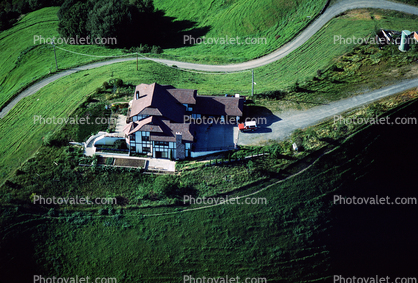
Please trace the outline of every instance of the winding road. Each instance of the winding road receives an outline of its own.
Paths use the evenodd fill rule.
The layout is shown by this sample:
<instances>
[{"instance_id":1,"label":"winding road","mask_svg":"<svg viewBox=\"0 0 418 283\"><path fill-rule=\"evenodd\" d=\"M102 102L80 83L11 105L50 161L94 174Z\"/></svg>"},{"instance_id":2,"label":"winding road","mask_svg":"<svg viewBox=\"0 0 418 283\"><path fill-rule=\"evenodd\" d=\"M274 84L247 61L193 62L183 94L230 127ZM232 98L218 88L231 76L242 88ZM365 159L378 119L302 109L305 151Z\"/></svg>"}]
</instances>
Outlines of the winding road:
<instances>
[{"instance_id":1,"label":"winding road","mask_svg":"<svg viewBox=\"0 0 418 283\"><path fill-rule=\"evenodd\" d=\"M334 17L348 10L360 8L377 8L391 10L418 15L418 7L382 0L373 0L369 1L363 0L344 0L330 7L312 23L307 27L295 38L291 41L275 51L263 57L242 63L225 65L212 65L192 63L153 58L142 58L171 66L176 64L177 68L211 72L233 72L251 69L266 65L276 61L284 57L299 47L306 42L330 20ZM271 139L281 139L286 137L297 128L303 128L317 123L325 119L354 108L403 91L411 88L418 87L418 78L413 80L403 81L394 85L379 90L334 102L327 105L318 106L305 111L295 111L283 113L266 128L269 131L257 133L240 135L238 144L255 144L261 141ZM96 68L103 66L126 61L136 60L136 58L131 57L127 58L119 58L78 67L63 71L40 81L31 86L22 92L0 112L0 118L5 117L10 110L23 98L32 95L50 83L76 72Z\"/></svg>"}]
</instances>

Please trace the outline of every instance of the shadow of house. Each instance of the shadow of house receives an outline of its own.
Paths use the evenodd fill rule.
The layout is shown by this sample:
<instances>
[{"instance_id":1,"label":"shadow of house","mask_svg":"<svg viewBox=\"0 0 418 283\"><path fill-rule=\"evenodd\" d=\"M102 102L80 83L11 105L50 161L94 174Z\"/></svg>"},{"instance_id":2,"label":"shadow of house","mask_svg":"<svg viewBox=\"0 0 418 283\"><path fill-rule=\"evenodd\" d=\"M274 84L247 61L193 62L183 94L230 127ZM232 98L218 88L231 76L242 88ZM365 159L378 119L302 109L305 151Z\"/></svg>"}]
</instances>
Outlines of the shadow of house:
<instances>
[{"instance_id":1,"label":"shadow of house","mask_svg":"<svg viewBox=\"0 0 418 283\"><path fill-rule=\"evenodd\" d=\"M258 128L257 132L262 132L264 128L265 129L270 126L274 123L282 120L281 118L273 114L268 108L261 106L245 106L244 109L243 117L240 121L250 120L254 120L257 122L257 126ZM267 132L271 132L271 130L269 131L265 131Z\"/></svg>"}]
</instances>

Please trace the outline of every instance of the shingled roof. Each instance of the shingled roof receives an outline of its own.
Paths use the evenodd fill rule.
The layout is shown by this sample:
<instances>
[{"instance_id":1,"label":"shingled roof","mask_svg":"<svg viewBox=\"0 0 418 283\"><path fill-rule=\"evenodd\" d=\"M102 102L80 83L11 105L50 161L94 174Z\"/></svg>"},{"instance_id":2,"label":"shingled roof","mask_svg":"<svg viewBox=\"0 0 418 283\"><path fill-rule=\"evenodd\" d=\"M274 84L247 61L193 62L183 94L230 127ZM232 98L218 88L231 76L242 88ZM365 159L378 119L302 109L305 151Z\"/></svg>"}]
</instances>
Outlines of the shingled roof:
<instances>
[{"instance_id":1,"label":"shingled roof","mask_svg":"<svg viewBox=\"0 0 418 283\"><path fill-rule=\"evenodd\" d=\"M242 116L243 114L242 112L244 100L242 97L232 97L210 96L197 96L196 101L196 107L194 112L204 115L219 116L223 115L226 116Z\"/></svg>"},{"instance_id":2,"label":"shingled roof","mask_svg":"<svg viewBox=\"0 0 418 283\"><path fill-rule=\"evenodd\" d=\"M140 114L143 115L162 116L176 122L183 122L183 119L185 111L185 107L172 95L162 86L158 84L154 83L150 85L146 84L141 84L136 87L130 115L132 117Z\"/></svg>"},{"instance_id":3,"label":"shingled roof","mask_svg":"<svg viewBox=\"0 0 418 283\"><path fill-rule=\"evenodd\" d=\"M133 134L138 131L143 131L150 132L150 139L154 141L163 141L176 142L175 133L180 132L182 135L182 140L189 142L193 142L194 138L194 130L193 125L189 124L181 123L173 123L160 117L148 117L138 121L132 122L126 125L123 132L127 135Z\"/></svg>"},{"instance_id":4,"label":"shingled roof","mask_svg":"<svg viewBox=\"0 0 418 283\"><path fill-rule=\"evenodd\" d=\"M196 100L197 90L187 89L183 89L170 88L166 90L180 103L183 104L196 104Z\"/></svg>"},{"instance_id":5,"label":"shingled roof","mask_svg":"<svg viewBox=\"0 0 418 283\"><path fill-rule=\"evenodd\" d=\"M175 142L175 133L178 132L182 133L182 141L194 142L194 129L195 125L188 123L184 123L184 116L194 113L211 116L242 116L243 104L244 100L243 97L203 96L198 96L196 90L186 89L177 89L170 85L161 85L154 83L152 84L141 84L136 87L131 109L130 114L130 118L139 115L148 115L148 117L142 119L128 124L124 129L124 134L129 135L139 131L150 132L150 140L155 141L166 141ZM186 108L183 104L193 105L193 112L186 113Z\"/></svg>"}]
</instances>

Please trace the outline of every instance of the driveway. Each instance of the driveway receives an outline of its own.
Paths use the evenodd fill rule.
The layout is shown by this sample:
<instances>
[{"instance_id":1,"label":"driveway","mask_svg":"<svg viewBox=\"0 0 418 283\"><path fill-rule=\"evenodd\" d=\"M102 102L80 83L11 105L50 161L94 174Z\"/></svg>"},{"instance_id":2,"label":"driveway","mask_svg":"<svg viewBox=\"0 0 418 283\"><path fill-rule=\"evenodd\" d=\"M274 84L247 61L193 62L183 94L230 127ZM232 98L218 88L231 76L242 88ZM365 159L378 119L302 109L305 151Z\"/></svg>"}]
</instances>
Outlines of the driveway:
<instances>
[{"instance_id":1,"label":"driveway","mask_svg":"<svg viewBox=\"0 0 418 283\"><path fill-rule=\"evenodd\" d=\"M317 124L322 121L349 110L378 100L396 93L402 92L412 88L418 87L418 79L404 81L400 84L387 87L364 94L333 102L325 105L317 106L307 110L303 111L294 110L274 115L271 117L267 117L269 121L274 121L270 124L264 125L260 125L260 129L254 132L246 133L239 133L238 145L255 145L270 140L282 140L289 136L294 130L306 128L306 127Z\"/></svg>"}]
</instances>

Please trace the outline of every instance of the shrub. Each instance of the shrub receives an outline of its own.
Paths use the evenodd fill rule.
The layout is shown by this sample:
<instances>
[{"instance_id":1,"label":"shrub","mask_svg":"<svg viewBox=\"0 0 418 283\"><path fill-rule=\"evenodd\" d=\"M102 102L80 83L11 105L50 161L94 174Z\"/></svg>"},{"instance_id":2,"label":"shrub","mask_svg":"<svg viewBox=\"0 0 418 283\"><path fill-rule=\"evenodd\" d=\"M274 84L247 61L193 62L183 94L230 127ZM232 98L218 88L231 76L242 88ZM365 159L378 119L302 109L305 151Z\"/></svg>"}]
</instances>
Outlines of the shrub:
<instances>
[{"instance_id":1,"label":"shrub","mask_svg":"<svg viewBox=\"0 0 418 283\"><path fill-rule=\"evenodd\" d=\"M293 92L299 92L300 90L300 86L298 81L297 81L290 87L290 91Z\"/></svg>"},{"instance_id":2,"label":"shrub","mask_svg":"<svg viewBox=\"0 0 418 283\"><path fill-rule=\"evenodd\" d=\"M123 85L123 80L118 78L114 80L116 81L114 82L117 87L122 87Z\"/></svg>"},{"instance_id":3,"label":"shrub","mask_svg":"<svg viewBox=\"0 0 418 283\"><path fill-rule=\"evenodd\" d=\"M159 46L157 46L153 45L151 49L151 53L157 54L161 54L162 52L162 48Z\"/></svg>"},{"instance_id":4,"label":"shrub","mask_svg":"<svg viewBox=\"0 0 418 283\"><path fill-rule=\"evenodd\" d=\"M57 141L56 141L54 137L54 133L52 132L48 132L43 138L43 145L47 146L51 146L55 145Z\"/></svg>"},{"instance_id":5,"label":"shrub","mask_svg":"<svg viewBox=\"0 0 418 283\"><path fill-rule=\"evenodd\" d=\"M142 53L148 53L150 52L150 48L146 43L145 45L141 44L140 45L137 49L137 52Z\"/></svg>"}]
</instances>

